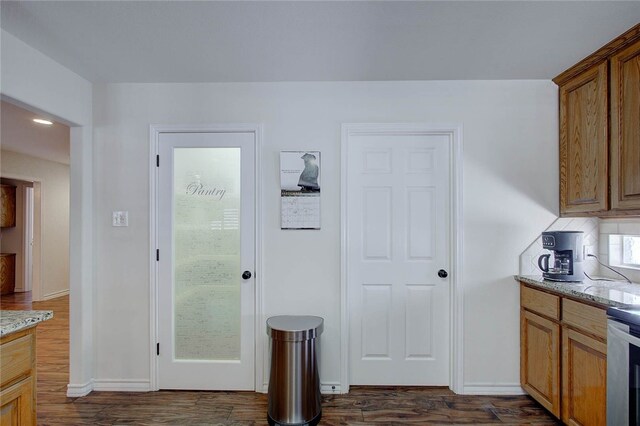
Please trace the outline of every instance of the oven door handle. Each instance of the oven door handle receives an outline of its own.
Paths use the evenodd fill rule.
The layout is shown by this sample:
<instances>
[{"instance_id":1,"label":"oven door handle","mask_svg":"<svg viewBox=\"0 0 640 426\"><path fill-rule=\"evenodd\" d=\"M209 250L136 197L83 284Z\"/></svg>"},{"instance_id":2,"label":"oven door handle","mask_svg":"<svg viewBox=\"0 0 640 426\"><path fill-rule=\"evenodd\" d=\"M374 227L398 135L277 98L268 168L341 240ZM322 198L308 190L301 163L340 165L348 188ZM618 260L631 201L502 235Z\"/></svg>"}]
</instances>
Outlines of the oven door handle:
<instances>
[{"instance_id":1,"label":"oven door handle","mask_svg":"<svg viewBox=\"0 0 640 426\"><path fill-rule=\"evenodd\" d=\"M608 324L608 333L624 341L637 347L640 347L640 339L613 326Z\"/></svg>"}]
</instances>

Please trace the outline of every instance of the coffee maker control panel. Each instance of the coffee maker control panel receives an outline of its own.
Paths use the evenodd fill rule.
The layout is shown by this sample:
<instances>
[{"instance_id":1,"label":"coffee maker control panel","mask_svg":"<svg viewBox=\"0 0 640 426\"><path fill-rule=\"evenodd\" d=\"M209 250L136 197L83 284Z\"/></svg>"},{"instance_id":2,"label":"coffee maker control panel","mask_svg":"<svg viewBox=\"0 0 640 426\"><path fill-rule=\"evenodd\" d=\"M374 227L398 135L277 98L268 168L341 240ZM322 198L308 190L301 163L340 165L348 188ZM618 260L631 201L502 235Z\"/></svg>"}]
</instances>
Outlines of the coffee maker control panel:
<instances>
[{"instance_id":1,"label":"coffee maker control panel","mask_svg":"<svg viewBox=\"0 0 640 426\"><path fill-rule=\"evenodd\" d=\"M555 237L552 235L547 235L543 234L542 237L542 242L543 248L547 249L551 249L555 247L556 243L555 242Z\"/></svg>"}]
</instances>

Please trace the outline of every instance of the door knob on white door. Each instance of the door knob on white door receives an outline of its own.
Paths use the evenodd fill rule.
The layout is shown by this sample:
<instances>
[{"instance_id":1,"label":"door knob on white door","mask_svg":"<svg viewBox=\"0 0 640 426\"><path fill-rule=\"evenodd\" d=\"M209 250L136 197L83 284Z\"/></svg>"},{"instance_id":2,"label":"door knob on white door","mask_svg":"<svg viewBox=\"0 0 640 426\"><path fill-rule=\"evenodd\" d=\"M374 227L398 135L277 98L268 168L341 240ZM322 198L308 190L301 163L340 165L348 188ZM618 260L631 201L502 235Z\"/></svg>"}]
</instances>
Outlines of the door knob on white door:
<instances>
[{"instance_id":1,"label":"door knob on white door","mask_svg":"<svg viewBox=\"0 0 640 426\"><path fill-rule=\"evenodd\" d=\"M441 278L446 278L448 276L448 272L446 270L442 269L441 268L438 272L438 276Z\"/></svg>"},{"instance_id":2,"label":"door knob on white door","mask_svg":"<svg viewBox=\"0 0 640 426\"><path fill-rule=\"evenodd\" d=\"M242 273L242 277L245 281L246 280L250 279L252 275L250 271L245 271Z\"/></svg>"}]
</instances>

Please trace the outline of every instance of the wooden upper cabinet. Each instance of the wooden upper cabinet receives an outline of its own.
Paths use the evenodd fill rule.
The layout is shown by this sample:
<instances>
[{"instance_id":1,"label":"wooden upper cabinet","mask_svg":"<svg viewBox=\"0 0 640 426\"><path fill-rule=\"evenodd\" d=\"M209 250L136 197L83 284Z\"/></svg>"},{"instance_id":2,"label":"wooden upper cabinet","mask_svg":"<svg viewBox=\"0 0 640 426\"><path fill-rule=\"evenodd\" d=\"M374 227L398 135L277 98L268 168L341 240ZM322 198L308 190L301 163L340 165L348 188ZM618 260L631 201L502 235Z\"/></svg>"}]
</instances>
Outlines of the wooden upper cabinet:
<instances>
[{"instance_id":1,"label":"wooden upper cabinet","mask_svg":"<svg viewBox=\"0 0 640 426\"><path fill-rule=\"evenodd\" d=\"M0 187L0 227L12 227L16 225L16 187L14 186L1 184Z\"/></svg>"},{"instance_id":2,"label":"wooden upper cabinet","mask_svg":"<svg viewBox=\"0 0 640 426\"><path fill-rule=\"evenodd\" d=\"M581 213L608 210L608 144L607 63L603 62L579 74L560 87L560 213Z\"/></svg>"},{"instance_id":3,"label":"wooden upper cabinet","mask_svg":"<svg viewBox=\"0 0 640 426\"><path fill-rule=\"evenodd\" d=\"M616 54L611 58L611 184L611 209L640 209L640 41L637 42Z\"/></svg>"},{"instance_id":4,"label":"wooden upper cabinet","mask_svg":"<svg viewBox=\"0 0 640 426\"><path fill-rule=\"evenodd\" d=\"M559 87L560 104L560 216L611 216L640 215L640 23L553 79Z\"/></svg>"}]
</instances>

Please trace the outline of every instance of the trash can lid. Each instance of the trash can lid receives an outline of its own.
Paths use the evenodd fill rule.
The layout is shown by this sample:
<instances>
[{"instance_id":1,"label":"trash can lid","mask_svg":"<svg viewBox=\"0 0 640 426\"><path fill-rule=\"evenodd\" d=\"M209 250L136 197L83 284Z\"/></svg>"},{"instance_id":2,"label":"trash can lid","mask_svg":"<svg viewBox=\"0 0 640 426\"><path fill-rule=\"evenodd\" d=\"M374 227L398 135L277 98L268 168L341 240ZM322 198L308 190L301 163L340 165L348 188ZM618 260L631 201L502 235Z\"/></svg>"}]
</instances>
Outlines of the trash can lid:
<instances>
[{"instance_id":1,"label":"trash can lid","mask_svg":"<svg viewBox=\"0 0 640 426\"><path fill-rule=\"evenodd\" d=\"M323 318L315 316L288 316L275 316L267 319L267 333L273 340L288 341L303 341L313 339L321 335L323 330Z\"/></svg>"}]
</instances>

